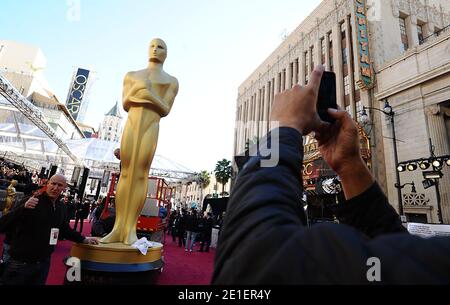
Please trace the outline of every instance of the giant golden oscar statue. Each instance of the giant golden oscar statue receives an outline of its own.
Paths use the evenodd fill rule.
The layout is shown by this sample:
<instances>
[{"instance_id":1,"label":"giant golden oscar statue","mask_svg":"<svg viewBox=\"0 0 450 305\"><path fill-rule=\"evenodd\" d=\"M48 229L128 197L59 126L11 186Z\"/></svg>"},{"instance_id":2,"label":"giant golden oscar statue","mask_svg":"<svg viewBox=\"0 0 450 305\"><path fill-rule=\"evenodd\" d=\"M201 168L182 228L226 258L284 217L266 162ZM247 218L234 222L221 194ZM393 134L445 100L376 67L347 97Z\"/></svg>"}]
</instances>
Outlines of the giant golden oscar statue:
<instances>
[{"instance_id":1,"label":"giant golden oscar statue","mask_svg":"<svg viewBox=\"0 0 450 305\"><path fill-rule=\"evenodd\" d=\"M114 227L111 233L99 241L103 243L122 243L128 245L133 244L137 239L136 231L137 221L146 199L149 171L157 145L160 119L168 115L178 92L179 85L177 79L166 73L162 68L167 55L167 47L164 41L160 39L153 39L150 44L148 68L134 72L129 72L125 77L123 91L123 105L128 114L128 119L125 126L120 147L121 155L121 174L116 195L116 218Z\"/></svg>"}]
</instances>

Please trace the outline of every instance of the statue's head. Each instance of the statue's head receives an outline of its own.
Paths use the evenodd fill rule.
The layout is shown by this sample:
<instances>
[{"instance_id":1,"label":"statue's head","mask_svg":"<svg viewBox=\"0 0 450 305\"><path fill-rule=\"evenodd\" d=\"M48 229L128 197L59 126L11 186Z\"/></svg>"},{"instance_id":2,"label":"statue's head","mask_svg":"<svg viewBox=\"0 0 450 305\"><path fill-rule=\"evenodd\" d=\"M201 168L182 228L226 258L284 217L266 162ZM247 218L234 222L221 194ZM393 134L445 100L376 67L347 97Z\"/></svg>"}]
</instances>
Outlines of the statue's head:
<instances>
[{"instance_id":1,"label":"statue's head","mask_svg":"<svg viewBox=\"0 0 450 305\"><path fill-rule=\"evenodd\" d=\"M11 184L13 187L17 186L18 182L17 180L13 180L12 179Z\"/></svg>"},{"instance_id":2,"label":"statue's head","mask_svg":"<svg viewBox=\"0 0 450 305\"><path fill-rule=\"evenodd\" d=\"M159 63L163 64L167 56L167 47L165 43L162 39L156 38L151 41L149 49L149 61L152 62Z\"/></svg>"}]
</instances>

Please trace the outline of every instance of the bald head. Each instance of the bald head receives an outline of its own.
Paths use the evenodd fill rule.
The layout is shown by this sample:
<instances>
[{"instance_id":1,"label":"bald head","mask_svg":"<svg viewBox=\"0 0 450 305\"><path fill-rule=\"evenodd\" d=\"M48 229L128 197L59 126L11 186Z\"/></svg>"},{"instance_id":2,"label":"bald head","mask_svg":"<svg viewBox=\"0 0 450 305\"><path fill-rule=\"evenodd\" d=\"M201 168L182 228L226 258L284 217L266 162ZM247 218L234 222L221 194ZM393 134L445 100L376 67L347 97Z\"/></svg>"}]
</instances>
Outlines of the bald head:
<instances>
[{"instance_id":1,"label":"bald head","mask_svg":"<svg viewBox=\"0 0 450 305\"><path fill-rule=\"evenodd\" d=\"M164 63L167 56L167 46L165 42L161 39L159 38L155 38L150 42L149 53L149 60L150 62L163 64Z\"/></svg>"},{"instance_id":2,"label":"bald head","mask_svg":"<svg viewBox=\"0 0 450 305\"><path fill-rule=\"evenodd\" d=\"M118 148L114 150L114 156L118 159L120 160L120 148Z\"/></svg>"},{"instance_id":3,"label":"bald head","mask_svg":"<svg viewBox=\"0 0 450 305\"><path fill-rule=\"evenodd\" d=\"M47 184L47 188L46 192L49 197L53 200L54 200L58 199L62 192L66 189L67 185L67 181L64 175L56 174L50 178Z\"/></svg>"}]
</instances>

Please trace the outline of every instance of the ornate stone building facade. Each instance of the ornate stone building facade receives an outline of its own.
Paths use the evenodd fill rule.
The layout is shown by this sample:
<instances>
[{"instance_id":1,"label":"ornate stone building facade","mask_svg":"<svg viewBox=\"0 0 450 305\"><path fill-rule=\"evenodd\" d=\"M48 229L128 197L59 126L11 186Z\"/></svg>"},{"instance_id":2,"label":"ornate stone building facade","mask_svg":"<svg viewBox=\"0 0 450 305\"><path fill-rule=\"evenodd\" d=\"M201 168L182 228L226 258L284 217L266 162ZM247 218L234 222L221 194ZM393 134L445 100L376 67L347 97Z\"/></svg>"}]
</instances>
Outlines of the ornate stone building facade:
<instances>
[{"instance_id":1,"label":"ornate stone building facade","mask_svg":"<svg viewBox=\"0 0 450 305\"><path fill-rule=\"evenodd\" d=\"M337 81L337 103L357 120L363 106L383 109L384 98L391 98L387 93L379 93L395 83L401 84L422 62L411 62L411 67L403 65L401 70L391 74L389 65L402 61L404 56L422 51L427 54L434 48L435 40L449 35L446 29L450 23L450 2L446 0L324 0L239 87L236 109L236 120L234 154L241 155L245 150L247 142L255 140L265 135L269 128L269 115L274 96L296 84L305 85L314 66L322 63L327 70L335 72ZM383 114L373 110L370 114L372 124L365 128L371 141L372 170L384 191L388 194L391 204L398 209L399 203L395 186L395 166L392 161L393 155L391 135ZM436 222L436 211L430 213L429 222ZM399 161L404 160L403 148L399 148ZM396 122L396 128L408 130L401 122ZM393 111L397 113L398 104L392 101ZM443 197L449 196L449 192L443 192ZM419 72L416 77L423 80ZM405 139L400 131L399 138ZM423 55L420 59L427 60Z\"/></svg>"},{"instance_id":2,"label":"ornate stone building facade","mask_svg":"<svg viewBox=\"0 0 450 305\"><path fill-rule=\"evenodd\" d=\"M115 142L120 142L122 134L122 115L121 115L118 102L106 113L102 123L99 128L98 137L103 140Z\"/></svg>"}]
</instances>

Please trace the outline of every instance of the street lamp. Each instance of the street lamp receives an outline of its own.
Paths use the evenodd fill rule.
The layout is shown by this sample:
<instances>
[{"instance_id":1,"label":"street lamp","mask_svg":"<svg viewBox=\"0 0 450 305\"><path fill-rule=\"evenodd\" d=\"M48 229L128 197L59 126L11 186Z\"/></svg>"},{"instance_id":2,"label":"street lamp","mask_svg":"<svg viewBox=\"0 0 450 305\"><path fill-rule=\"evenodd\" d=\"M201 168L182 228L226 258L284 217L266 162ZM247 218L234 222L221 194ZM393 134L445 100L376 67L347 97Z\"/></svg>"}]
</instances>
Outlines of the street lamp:
<instances>
[{"instance_id":1,"label":"street lamp","mask_svg":"<svg viewBox=\"0 0 450 305\"><path fill-rule=\"evenodd\" d=\"M395 184L395 187L401 189L403 189L406 185L410 185L412 186L411 191L411 193L417 193L414 182L410 182L412 183L406 183L402 185Z\"/></svg>"},{"instance_id":2,"label":"street lamp","mask_svg":"<svg viewBox=\"0 0 450 305\"><path fill-rule=\"evenodd\" d=\"M368 107L364 106L360 113L360 123L364 125L368 123L370 120L367 114L366 110L375 110L381 112L385 115L389 117L392 129L392 136L394 152L394 160L396 171L395 169L396 177L396 185L400 185L400 177L399 172L406 170L407 166L400 166L398 163L397 141L396 139L394 118L395 114L392 108L387 99L384 100L384 105L383 109L373 108L375 107ZM397 193L399 205L399 213L402 219L403 213L403 206L402 199L401 188L397 187ZM413 169L408 168L409 171Z\"/></svg>"}]
</instances>

